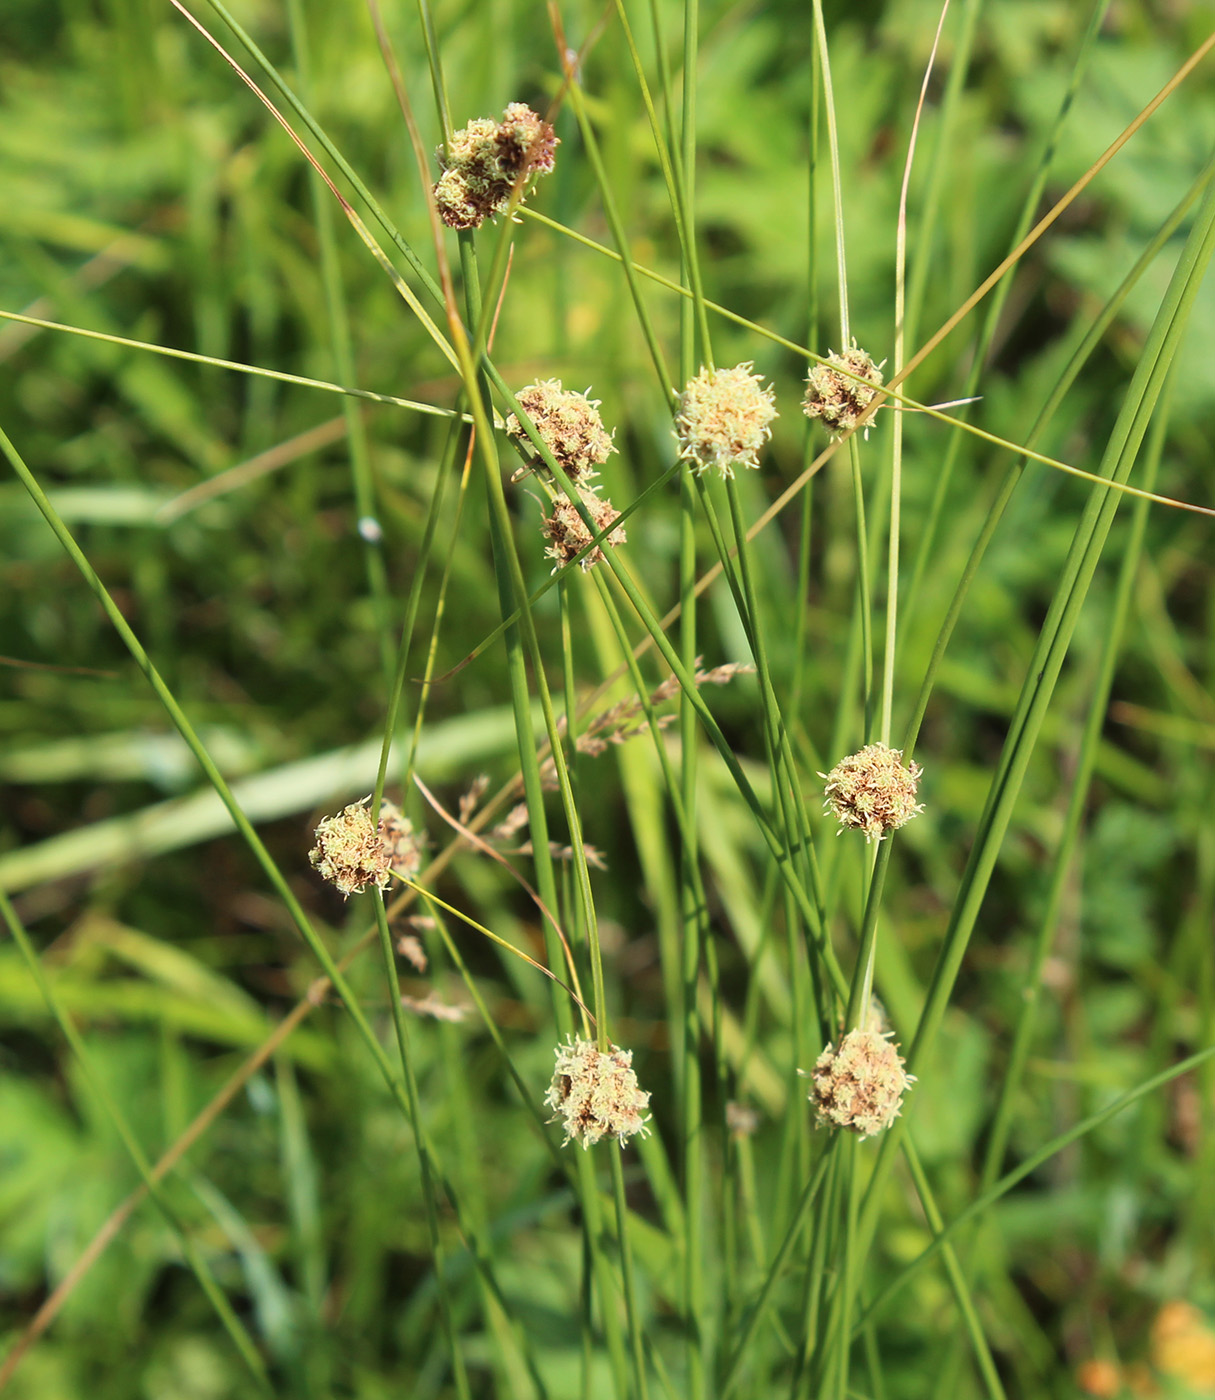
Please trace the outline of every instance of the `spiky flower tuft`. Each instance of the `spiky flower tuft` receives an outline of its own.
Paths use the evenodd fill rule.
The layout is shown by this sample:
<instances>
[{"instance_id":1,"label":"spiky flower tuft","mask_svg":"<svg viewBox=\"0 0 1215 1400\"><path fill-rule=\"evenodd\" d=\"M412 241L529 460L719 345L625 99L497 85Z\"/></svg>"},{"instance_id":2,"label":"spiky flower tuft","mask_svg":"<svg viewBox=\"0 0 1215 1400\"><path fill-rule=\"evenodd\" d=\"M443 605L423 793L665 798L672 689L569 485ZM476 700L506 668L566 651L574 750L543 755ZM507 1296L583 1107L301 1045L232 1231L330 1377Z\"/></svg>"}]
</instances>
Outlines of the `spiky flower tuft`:
<instances>
[{"instance_id":1,"label":"spiky flower tuft","mask_svg":"<svg viewBox=\"0 0 1215 1400\"><path fill-rule=\"evenodd\" d=\"M585 1149L607 1136L615 1137L623 1145L631 1135L648 1133L646 1113L651 1095L640 1089L632 1064L632 1052L613 1046L602 1052L591 1041L571 1038L569 1044L556 1046L556 1068L544 1102L555 1112L552 1121L563 1121L565 1133L563 1146L576 1139Z\"/></svg>"},{"instance_id":2,"label":"spiky flower tuft","mask_svg":"<svg viewBox=\"0 0 1215 1400\"><path fill-rule=\"evenodd\" d=\"M523 388L516 396L518 403L535 427L540 437L562 470L575 482L585 482L597 475L596 469L616 450L598 412L599 400L590 400L586 394L562 389L561 380L542 380ZM506 419L505 430L525 458L526 465L513 475L513 482L533 470L547 478L552 476L516 414L512 413Z\"/></svg>"},{"instance_id":3,"label":"spiky flower tuft","mask_svg":"<svg viewBox=\"0 0 1215 1400\"><path fill-rule=\"evenodd\" d=\"M525 172L539 174L551 173L555 165L555 150L559 142L551 125L523 103L511 103L504 111L503 121L498 127L495 138L498 146L498 158L501 169L514 180Z\"/></svg>"},{"instance_id":4,"label":"spiky flower tuft","mask_svg":"<svg viewBox=\"0 0 1215 1400\"><path fill-rule=\"evenodd\" d=\"M445 170L434 188L434 195L439 215L443 223L450 228L458 230L478 228L495 209L497 196L489 197L482 191L477 191L458 169Z\"/></svg>"},{"instance_id":5,"label":"spiky flower tuft","mask_svg":"<svg viewBox=\"0 0 1215 1400\"><path fill-rule=\"evenodd\" d=\"M913 761L904 766L901 750L894 750L881 743L874 743L844 759L827 774L818 774L826 779L824 808L835 815L841 827L863 830L867 840L879 839L903 826L924 809L914 801L922 769Z\"/></svg>"},{"instance_id":6,"label":"spiky flower tuft","mask_svg":"<svg viewBox=\"0 0 1215 1400\"><path fill-rule=\"evenodd\" d=\"M446 145L435 152L443 172L433 191L440 218L447 226L457 229L475 228L508 206L516 184L553 169L555 147L559 142L551 126L524 104L514 103L506 108L502 123L486 118L475 119L453 133Z\"/></svg>"},{"instance_id":7,"label":"spiky flower tuft","mask_svg":"<svg viewBox=\"0 0 1215 1400\"><path fill-rule=\"evenodd\" d=\"M843 1036L838 1045L828 1044L819 1057L811 1073L812 1087L809 1097L821 1121L867 1138L888 1127L899 1114L903 1093L915 1080L904 1071L904 1062L887 1036L872 1030L856 1029Z\"/></svg>"},{"instance_id":8,"label":"spiky flower tuft","mask_svg":"<svg viewBox=\"0 0 1215 1400\"><path fill-rule=\"evenodd\" d=\"M725 477L732 477L734 464L757 469L759 451L771 436L770 422L777 416L773 391L762 387L761 376L751 374L752 362L746 362L729 369L704 369L688 383L679 398L675 422L681 457L693 465L698 474L713 466Z\"/></svg>"},{"instance_id":9,"label":"spiky flower tuft","mask_svg":"<svg viewBox=\"0 0 1215 1400\"><path fill-rule=\"evenodd\" d=\"M858 347L854 345L838 354L830 353L826 364L816 364L809 373L802 407L806 417L821 419L833 437L841 436L855 426L861 415L872 402L884 380L881 369L866 352Z\"/></svg>"},{"instance_id":10,"label":"spiky flower tuft","mask_svg":"<svg viewBox=\"0 0 1215 1400\"><path fill-rule=\"evenodd\" d=\"M325 818L315 830L317 844L309 853L309 861L325 880L331 883L346 897L373 885L383 890L389 883L392 855L364 800L349 805L336 815Z\"/></svg>"},{"instance_id":11,"label":"spiky flower tuft","mask_svg":"<svg viewBox=\"0 0 1215 1400\"><path fill-rule=\"evenodd\" d=\"M567 565L590 543L593 537L574 504L566 496L553 500L551 513L541 522L541 533L551 542L545 554L555 561L553 573ZM608 499L600 497L588 489L579 488L580 497L595 524L594 534L599 534L619 517ZM579 565L585 572L604 559L602 548L597 545L582 558ZM613 547L626 542L627 536L623 526L619 526L606 536L605 543Z\"/></svg>"}]
</instances>

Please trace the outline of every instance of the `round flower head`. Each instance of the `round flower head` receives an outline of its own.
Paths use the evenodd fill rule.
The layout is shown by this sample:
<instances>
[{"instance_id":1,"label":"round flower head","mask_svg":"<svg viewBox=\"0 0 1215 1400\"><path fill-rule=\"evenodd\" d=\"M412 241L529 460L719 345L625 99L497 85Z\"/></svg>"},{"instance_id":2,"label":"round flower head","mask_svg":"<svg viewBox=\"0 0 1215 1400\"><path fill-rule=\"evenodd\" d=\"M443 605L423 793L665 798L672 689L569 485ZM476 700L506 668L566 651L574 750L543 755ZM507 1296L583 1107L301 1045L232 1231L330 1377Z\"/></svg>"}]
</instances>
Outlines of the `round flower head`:
<instances>
[{"instance_id":1,"label":"round flower head","mask_svg":"<svg viewBox=\"0 0 1215 1400\"><path fill-rule=\"evenodd\" d=\"M904 825L924 809L914 801L922 769L913 761L904 766L901 752L875 742L844 759L827 774L818 774L826 779L824 808L835 815L842 829L846 827L863 830L867 840L879 839Z\"/></svg>"},{"instance_id":2,"label":"round flower head","mask_svg":"<svg viewBox=\"0 0 1215 1400\"><path fill-rule=\"evenodd\" d=\"M623 1145L630 1136L639 1132L643 1137L649 1131L642 1116L648 1108L650 1095L640 1090L632 1065L632 1053L613 1046L602 1052L591 1041L571 1038L570 1043L556 1047L556 1068L544 1102L555 1112L552 1121L563 1121L565 1133L563 1146L577 1139L585 1149L607 1136L615 1137Z\"/></svg>"},{"instance_id":3,"label":"round flower head","mask_svg":"<svg viewBox=\"0 0 1215 1400\"><path fill-rule=\"evenodd\" d=\"M773 391L762 387L761 376L751 374L751 361L726 370L704 369L689 381L679 399L675 422L681 457L693 464L698 474L714 465L724 477L732 477L734 463L757 469L759 451L771 436L770 422L777 416Z\"/></svg>"},{"instance_id":4,"label":"round flower head","mask_svg":"<svg viewBox=\"0 0 1215 1400\"><path fill-rule=\"evenodd\" d=\"M424 839L415 832L410 821L395 804L385 799L381 803L379 834L388 854L389 868L394 872L411 880L421 868Z\"/></svg>"},{"instance_id":5,"label":"round flower head","mask_svg":"<svg viewBox=\"0 0 1215 1400\"><path fill-rule=\"evenodd\" d=\"M365 800L348 806L335 816L325 818L315 830L317 844L309 853L310 862L323 878L334 885L346 897L373 884L382 890L389 882L392 856L379 828L372 818Z\"/></svg>"},{"instance_id":6,"label":"round flower head","mask_svg":"<svg viewBox=\"0 0 1215 1400\"><path fill-rule=\"evenodd\" d=\"M560 380L542 380L519 391L516 398L559 466L575 482L587 481L597 475L597 469L615 449L598 412L599 400L590 400L586 394L563 390ZM514 482L534 470L549 477L546 465L513 412L506 420L505 429L528 463L511 477Z\"/></svg>"},{"instance_id":7,"label":"round flower head","mask_svg":"<svg viewBox=\"0 0 1215 1400\"><path fill-rule=\"evenodd\" d=\"M445 170L434 188L434 196L439 216L445 225L456 230L478 228L493 210L493 201L478 195L458 169Z\"/></svg>"},{"instance_id":8,"label":"round flower head","mask_svg":"<svg viewBox=\"0 0 1215 1400\"><path fill-rule=\"evenodd\" d=\"M505 108L503 120L496 133L500 166L513 180L525 171L538 174L548 174L554 169L556 145L560 144L552 126L541 118L524 103L512 103Z\"/></svg>"},{"instance_id":9,"label":"round flower head","mask_svg":"<svg viewBox=\"0 0 1215 1400\"><path fill-rule=\"evenodd\" d=\"M590 543L593 537L574 505L568 498L562 497L553 501L551 514L541 522L541 532L551 543L545 554L555 560L554 573L574 560L578 553ZM596 525L595 534L600 533L619 517L608 499L601 498L588 489L579 488L580 497ZM584 572L604 560L604 555L600 546L596 546L581 559L580 566ZM612 547L627 542L624 526L612 530L605 542Z\"/></svg>"},{"instance_id":10,"label":"round flower head","mask_svg":"<svg viewBox=\"0 0 1215 1400\"><path fill-rule=\"evenodd\" d=\"M903 1093L915 1079L904 1071L904 1062L888 1037L874 1031L857 1029L843 1036L838 1045L829 1044L820 1055L811 1074L812 1088L809 1096L822 1122L846 1129L866 1138L888 1127L899 1113Z\"/></svg>"},{"instance_id":11,"label":"round flower head","mask_svg":"<svg viewBox=\"0 0 1215 1400\"><path fill-rule=\"evenodd\" d=\"M802 408L808 418L820 418L836 438L854 427L862 413L872 402L883 381L883 375L868 353L858 348L855 344L839 354L829 353L827 364L816 364L809 372Z\"/></svg>"},{"instance_id":12,"label":"round flower head","mask_svg":"<svg viewBox=\"0 0 1215 1400\"><path fill-rule=\"evenodd\" d=\"M475 119L452 134L446 145L435 153L444 173L433 190L440 217L447 226L459 229L479 227L483 221L508 207L515 184L533 174L544 174L553 170L556 138L552 127L524 104L508 105L501 123L485 118Z\"/></svg>"}]
</instances>

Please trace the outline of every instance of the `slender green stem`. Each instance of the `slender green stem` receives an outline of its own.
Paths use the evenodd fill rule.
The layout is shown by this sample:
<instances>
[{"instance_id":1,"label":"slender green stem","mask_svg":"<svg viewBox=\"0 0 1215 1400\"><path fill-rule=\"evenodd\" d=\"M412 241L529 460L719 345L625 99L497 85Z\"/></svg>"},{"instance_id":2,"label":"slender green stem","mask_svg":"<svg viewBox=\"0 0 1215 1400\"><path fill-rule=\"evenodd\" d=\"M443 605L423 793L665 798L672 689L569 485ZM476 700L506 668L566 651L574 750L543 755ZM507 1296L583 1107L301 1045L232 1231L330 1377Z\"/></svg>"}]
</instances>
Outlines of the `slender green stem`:
<instances>
[{"instance_id":1,"label":"slender green stem","mask_svg":"<svg viewBox=\"0 0 1215 1400\"><path fill-rule=\"evenodd\" d=\"M721 1385L721 1400L726 1400L742 1377L743 1367L749 1356L753 1340L766 1316L773 1290L783 1275L790 1255L803 1228L807 1216L816 1199L833 1158L837 1140L833 1137L820 1157L813 1173L804 1186L792 1219L770 1265L741 1335L735 1345Z\"/></svg>"},{"instance_id":2,"label":"slender green stem","mask_svg":"<svg viewBox=\"0 0 1215 1400\"><path fill-rule=\"evenodd\" d=\"M907 1061L909 1073L934 1041L1012 815L1013 807L1120 498L1115 492L1095 489L1076 529L1073 543L1025 680L953 910ZM1209 188L1178 264L1102 458L1102 474L1118 482L1130 473L1183 332L1201 278L1215 248L1215 188ZM862 1212L862 1240L867 1245L875 1232L881 1196L906 1120L897 1120L885 1134Z\"/></svg>"},{"instance_id":3,"label":"slender green stem","mask_svg":"<svg viewBox=\"0 0 1215 1400\"><path fill-rule=\"evenodd\" d=\"M613 1141L609 1144L609 1152L616 1216L626 1314L628 1323L636 1400L647 1400L648 1388L645 1361L644 1326L638 1302L632 1255L622 1159L623 1148L619 1142Z\"/></svg>"},{"instance_id":4,"label":"slender green stem","mask_svg":"<svg viewBox=\"0 0 1215 1400\"><path fill-rule=\"evenodd\" d=\"M388 577L381 546L382 539L365 420L349 395L341 403L345 420L358 533L361 541L368 586L375 617L381 664L386 685L392 676L392 650ZM310 167L309 176L320 254L320 267L327 311L334 371L339 382L352 382L356 376L349 314L341 276L334 227L333 207L318 171ZM288 23L302 100L307 105L311 83L309 42L302 0L288 0Z\"/></svg>"},{"instance_id":5,"label":"slender green stem","mask_svg":"<svg viewBox=\"0 0 1215 1400\"><path fill-rule=\"evenodd\" d=\"M392 1019L405 1089L408 1100L419 1164L423 1200L438 1291L440 1316L445 1335L457 1393L464 1400L470 1400L470 1391L459 1337L453 1315L444 1262L445 1253L439 1225L438 1206L432 1161L426 1137L409 1042L409 1037L396 964L396 955L382 897L378 891L374 893L376 923Z\"/></svg>"}]
</instances>

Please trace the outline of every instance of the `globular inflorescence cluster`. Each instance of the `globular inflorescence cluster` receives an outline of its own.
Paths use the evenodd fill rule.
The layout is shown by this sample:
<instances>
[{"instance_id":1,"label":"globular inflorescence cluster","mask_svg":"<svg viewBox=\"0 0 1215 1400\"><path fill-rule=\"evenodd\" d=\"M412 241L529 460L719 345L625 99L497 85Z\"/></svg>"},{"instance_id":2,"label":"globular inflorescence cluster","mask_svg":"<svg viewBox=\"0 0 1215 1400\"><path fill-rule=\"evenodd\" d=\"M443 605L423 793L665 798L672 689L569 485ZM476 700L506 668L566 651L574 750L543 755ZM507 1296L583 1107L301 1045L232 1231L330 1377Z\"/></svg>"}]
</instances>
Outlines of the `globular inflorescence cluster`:
<instances>
[{"instance_id":1,"label":"globular inflorescence cluster","mask_svg":"<svg viewBox=\"0 0 1215 1400\"><path fill-rule=\"evenodd\" d=\"M894 750L881 743L874 743L845 758L827 774L818 774L826 780L824 792L826 809L838 819L841 831L847 828L863 830L867 840L880 839L903 826L924 809L915 800L922 769L913 761L903 764L901 750Z\"/></svg>"},{"instance_id":2,"label":"globular inflorescence cluster","mask_svg":"<svg viewBox=\"0 0 1215 1400\"><path fill-rule=\"evenodd\" d=\"M550 542L546 554L555 561L554 571L572 563L594 538L574 503L562 496L554 498L550 512L541 523L541 533ZM594 523L596 535L607 529L619 517L610 502L588 489L579 487L578 492L580 500ZM604 560L604 555L600 546L595 546L581 557L580 566L584 572ZM616 526L602 541L612 547L626 542L627 536L623 526Z\"/></svg>"},{"instance_id":3,"label":"globular inflorescence cluster","mask_svg":"<svg viewBox=\"0 0 1215 1400\"><path fill-rule=\"evenodd\" d=\"M773 390L762 386L762 377L751 373L753 365L748 361L729 369L704 368L688 382L678 401L675 429L680 446L680 457L689 462L698 474L713 466L726 478L732 477L735 464L757 469L759 451L771 436L770 424L777 415Z\"/></svg>"},{"instance_id":4,"label":"globular inflorescence cluster","mask_svg":"<svg viewBox=\"0 0 1215 1400\"><path fill-rule=\"evenodd\" d=\"M379 823L374 821L368 806L369 799L363 799L324 819L315 830L316 844L309 853L310 863L326 881L332 884L346 897L372 886L384 890L394 872L411 879L421 866L422 841L408 820L393 803L382 801Z\"/></svg>"},{"instance_id":5,"label":"globular inflorescence cluster","mask_svg":"<svg viewBox=\"0 0 1215 1400\"><path fill-rule=\"evenodd\" d=\"M515 399L552 458L573 484L579 501L595 527L592 533L574 501L564 494L531 436L515 412L506 417L505 430L524 458L524 464L512 477L512 483L534 471L549 490L551 509L541 523L541 534L550 542L546 554L555 561L554 572L575 560L596 535L608 529L619 516L607 498L599 495L593 483L599 468L615 449L599 413L599 401L590 399L588 394L564 389L560 380L541 380L520 390ZM601 546L594 546L579 561L584 572L604 559ZM602 541L612 547L627 542L624 526L617 526Z\"/></svg>"},{"instance_id":6,"label":"globular inflorescence cluster","mask_svg":"<svg viewBox=\"0 0 1215 1400\"><path fill-rule=\"evenodd\" d=\"M564 389L560 380L540 380L519 390L516 399L550 453L567 476L576 483L584 485L598 474L597 469L615 449L611 436L605 429L599 412L600 400L590 400L588 394ZM515 413L511 413L506 419L505 432L524 457L526 463L511 477L514 482L533 471L551 480L547 465Z\"/></svg>"},{"instance_id":7,"label":"globular inflorescence cluster","mask_svg":"<svg viewBox=\"0 0 1215 1400\"><path fill-rule=\"evenodd\" d=\"M810 1076L812 1083L810 1098L821 1121L830 1126L846 1129L862 1138L872 1136L888 1127L899 1114L903 1094L915 1080L905 1072L904 1063L888 1036L869 1029L856 1029L843 1036L837 1044L828 1044L818 1058Z\"/></svg>"},{"instance_id":8,"label":"globular inflorescence cluster","mask_svg":"<svg viewBox=\"0 0 1215 1400\"><path fill-rule=\"evenodd\" d=\"M560 144L551 125L523 103L512 103L505 110L501 123L487 118L476 119L454 132L444 147L435 152L443 171L433 191L438 212L444 224L453 229L474 229L509 206L514 191L533 176L552 172L556 145Z\"/></svg>"},{"instance_id":9,"label":"globular inflorescence cluster","mask_svg":"<svg viewBox=\"0 0 1215 1400\"><path fill-rule=\"evenodd\" d=\"M881 369L867 352L854 344L840 353L829 353L827 363L815 365L809 373L802 408L808 418L821 420L833 437L839 437L856 426L861 416L872 403L883 382Z\"/></svg>"},{"instance_id":10,"label":"globular inflorescence cluster","mask_svg":"<svg viewBox=\"0 0 1215 1400\"><path fill-rule=\"evenodd\" d=\"M571 1038L570 1043L556 1047L556 1065L545 1103L555 1112L552 1121L562 1121L565 1132L565 1143L577 1140L585 1149L607 1137L613 1137L623 1144L633 1134L647 1134L646 1117L650 1095L640 1089L632 1064L632 1052L613 1046L601 1051L592 1041Z\"/></svg>"}]
</instances>

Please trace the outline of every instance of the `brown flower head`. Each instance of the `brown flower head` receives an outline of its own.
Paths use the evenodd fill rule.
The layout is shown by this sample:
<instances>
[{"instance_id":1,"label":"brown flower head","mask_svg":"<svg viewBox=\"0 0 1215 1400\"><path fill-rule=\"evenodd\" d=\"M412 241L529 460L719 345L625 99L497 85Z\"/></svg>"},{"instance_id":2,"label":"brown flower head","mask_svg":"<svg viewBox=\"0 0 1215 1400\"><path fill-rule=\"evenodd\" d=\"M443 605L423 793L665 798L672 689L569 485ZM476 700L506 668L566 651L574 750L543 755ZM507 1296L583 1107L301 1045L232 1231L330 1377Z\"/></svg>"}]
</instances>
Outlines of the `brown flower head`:
<instances>
[{"instance_id":1,"label":"brown flower head","mask_svg":"<svg viewBox=\"0 0 1215 1400\"><path fill-rule=\"evenodd\" d=\"M883 381L883 375L868 353L854 345L838 354L830 352L827 364L816 364L809 373L802 408L807 417L821 419L835 438L841 436L855 425L863 412L872 402Z\"/></svg>"},{"instance_id":2,"label":"brown flower head","mask_svg":"<svg viewBox=\"0 0 1215 1400\"><path fill-rule=\"evenodd\" d=\"M310 862L323 878L334 885L346 898L373 884L382 890L390 881L391 853L364 800L348 806L335 816L325 818L315 830L317 844L309 853Z\"/></svg>"},{"instance_id":3,"label":"brown flower head","mask_svg":"<svg viewBox=\"0 0 1215 1400\"><path fill-rule=\"evenodd\" d=\"M922 769L913 761L904 766L901 752L875 742L844 759L827 774L818 774L826 779L824 808L833 813L843 828L863 829L867 840L879 839L904 825L924 809L914 801Z\"/></svg>"},{"instance_id":4,"label":"brown flower head","mask_svg":"<svg viewBox=\"0 0 1215 1400\"><path fill-rule=\"evenodd\" d=\"M551 513L541 522L541 532L551 543L545 554L555 560L554 572L567 565L590 543L593 537L574 505L567 497L553 500ZM580 497L595 523L595 534L602 532L619 516L609 500L598 496L588 489L579 488ZM597 545L580 560L581 570L586 571L604 559L602 548ZM607 534L605 542L613 547L626 542L627 534L621 525Z\"/></svg>"},{"instance_id":5,"label":"brown flower head","mask_svg":"<svg viewBox=\"0 0 1215 1400\"><path fill-rule=\"evenodd\" d=\"M558 142L552 127L524 104L508 105L501 123L485 118L475 119L455 132L435 154L444 173L433 190L442 222L456 229L474 228L508 206L516 183L553 170L555 148Z\"/></svg>"},{"instance_id":6,"label":"brown flower head","mask_svg":"<svg viewBox=\"0 0 1215 1400\"><path fill-rule=\"evenodd\" d=\"M679 399L675 423L681 457L691 463L699 475L712 465L725 477L732 477L734 463L757 469L759 451L771 436L770 422L777 416L773 391L762 387L761 376L751 374L751 361L726 370L704 369L687 384Z\"/></svg>"},{"instance_id":7,"label":"brown flower head","mask_svg":"<svg viewBox=\"0 0 1215 1400\"><path fill-rule=\"evenodd\" d=\"M865 1139L888 1127L898 1115L903 1093L915 1079L903 1069L904 1061L888 1038L874 1031L857 1029L843 1036L838 1045L829 1044L820 1055L811 1074L812 1088L809 1096L821 1120L832 1126L844 1128Z\"/></svg>"},{"instance_id":8,"label":"brown flower head","mask_svg":"<svg viewBox=\"0 0 1215 1400\"><path fill-rule=\"evenodd\" d=\"M440 217L444 224L453 229L476 229L496 209L496 197L474 188L458 169L445 170L434 188L434 196Z\"/></svg>"},{"instance_id":9,"label":"brown flower head","mask_svg":"<svg viewBox=\"0 0 1215 1400\"><path fill-rule=\"evenodd\" d=\"M563 1145L577 1139L585 1149L607 1136L615 1137L623 1145L630 1136L639 1133L643 1136L649 1131L642 1116L648 1108L650 1095L640 1090L632 1065L632 1053L613 1046L602 1052L590 1041L571 1038L570 1043L556 1047L556 1068L544 1102L555 1112L552 1121L563 1121L565 1133Z\"/></svg>"},{"instance_id":10,"label":"brown flower head","mask_svg":"<svg viewBox=\"0 0 1215 1400\"><path fill-rule=\"evenodd\" d=\"M559 142L552 126L523 103L512 103L505 108L503 120L496 132L499 165L512 181L525 171L537 174L551 173L555 163L555 149Z\"/></svg>"},{"instance_id":11,"label":"brown flower head","mask_svg":"<svg viewBox=\"0 0 1215 1400\"><path fill-rule=\"evenodd\" d=\"M380 838L387 850L390 870L409 879L413 878L421 867L424 838L414 830L410 821L395 804L385 799L381 803L379 830Z\"/></svg>"},{"instance_id":12,"label":"brown flower head","mask_svg":"<svg viewBox=\"0 0 1215 1400\"><path fill-rule=\"evenodd\" d=\"M574 482L586 482L597 475L596 469L616 450L598 412L599 402L582 393L563 390L560 380L543 380L521 389L515 397L559 466ZM512 412L506 419L505 429L528 463L512 476L513 482L534 470L546 477L552 476L516 415Z\"/></svg>"}]
</instances>

